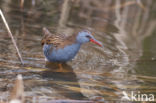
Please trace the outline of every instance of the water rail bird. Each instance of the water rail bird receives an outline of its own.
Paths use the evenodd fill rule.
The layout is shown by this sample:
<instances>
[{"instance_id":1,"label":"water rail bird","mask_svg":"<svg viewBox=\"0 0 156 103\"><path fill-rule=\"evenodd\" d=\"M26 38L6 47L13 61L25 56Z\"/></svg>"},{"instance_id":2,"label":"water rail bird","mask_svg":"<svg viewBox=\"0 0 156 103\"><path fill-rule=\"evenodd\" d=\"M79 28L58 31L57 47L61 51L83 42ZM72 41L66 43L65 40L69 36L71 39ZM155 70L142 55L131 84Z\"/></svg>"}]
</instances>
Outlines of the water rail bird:
<instances>
[{"instance_id":1,"label":"water rail bird","mask_svg":"<svg viewBox=\"0 0 156 103\"><path fill-rule=\"evenodd\" d=\"M44 35L41 41L41 43L43 46L43 52L45 57L47 61L52 62L58 62L59 64L60 72L62 69L62 65L60 64L71 60L75 57L79 50L82 44L89 42L95 43L96 44L101 47L102 47L102 43L95 39L91 34L92 33L86 30L81 31L77 34L75 34L70 36L66 36L61 34L59 35L55 35L51 33L50 33L48 29L44 27L43 30Z\"/></svg>"}]
</instances>

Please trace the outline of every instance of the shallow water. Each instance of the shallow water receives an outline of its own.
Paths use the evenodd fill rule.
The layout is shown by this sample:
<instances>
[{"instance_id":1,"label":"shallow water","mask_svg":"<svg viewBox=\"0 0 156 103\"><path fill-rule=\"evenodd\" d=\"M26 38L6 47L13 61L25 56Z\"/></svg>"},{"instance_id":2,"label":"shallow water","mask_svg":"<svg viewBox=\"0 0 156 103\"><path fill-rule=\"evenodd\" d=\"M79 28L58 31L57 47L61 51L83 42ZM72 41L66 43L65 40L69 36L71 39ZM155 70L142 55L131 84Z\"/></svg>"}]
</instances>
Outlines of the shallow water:
<instances>
[{"instance_id":1,"label":"shallow water","mask_svg":"<svg viewBox=\"0 0 156 103\"><path fill-rule=\"evenodd\" d=\"M17 0L0 0L0 5L7 20L13 34L16 39L17 44L24 60L25 65L21 65L15 49L12 42L2 21L0 23L0 92L0 96L5 99L9 96L9 93L13 86L13 84L17 74L22 74L24 79L25 92L27 101L31 101L35 98L40 98L40 101L46 102L46 101L54 99L64 99L85 100L108 101L118 101L120 102L123 95L123 91L130 95L132 91L138 92L145 94L152 94L156 95L156 64L155 32L156 22L155 18L156 2L153 0L143 0L140 2L136 0L129 1L121 0L79 0L75 1L61 0L31 0L25 0L23 8L20 8L20 2ZM42 27L46 27L52 31L50 32L56 32L63 33L67 35L70 35L84 29L87 29L91 31L97 40L101 41L105 45L102 48L90 43L84 44L76 57L71 61L63 65L63 68L69 72L57 72L58 66L54 63L46 63L43 55L41 43L40 43L42 36Z\"/></svg>"}]
</instances>

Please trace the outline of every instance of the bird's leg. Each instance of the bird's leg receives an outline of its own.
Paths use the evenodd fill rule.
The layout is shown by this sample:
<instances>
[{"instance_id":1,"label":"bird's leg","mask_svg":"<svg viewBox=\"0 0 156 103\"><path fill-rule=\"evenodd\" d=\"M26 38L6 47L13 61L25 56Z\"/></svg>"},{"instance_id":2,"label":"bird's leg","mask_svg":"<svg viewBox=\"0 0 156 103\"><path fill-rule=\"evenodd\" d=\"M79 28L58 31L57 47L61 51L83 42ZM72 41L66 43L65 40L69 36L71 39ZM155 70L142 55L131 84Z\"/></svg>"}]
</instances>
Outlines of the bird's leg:
<instances>
[{"instance_id":1,"label":"bird's leg","mask_svg":"<svg viewBox=\"0 0 156 103\"><path fill-rule=\"evenodd\" d=\"M63 71L63 68L61 63L59 63L58 66L59 66L59 70L60 72Z\"/></svg>"},{"instance_id":2,"label":"bird's leg","mask_svg":"<svg viewBox=\"0 0 156 103\"><path fill-rule=\"evenodd\" d=\"M70 72L68 70L64 69L61 63L58 64L59 68L57 71L58 72Z\"/></svg>"}]
</instances>

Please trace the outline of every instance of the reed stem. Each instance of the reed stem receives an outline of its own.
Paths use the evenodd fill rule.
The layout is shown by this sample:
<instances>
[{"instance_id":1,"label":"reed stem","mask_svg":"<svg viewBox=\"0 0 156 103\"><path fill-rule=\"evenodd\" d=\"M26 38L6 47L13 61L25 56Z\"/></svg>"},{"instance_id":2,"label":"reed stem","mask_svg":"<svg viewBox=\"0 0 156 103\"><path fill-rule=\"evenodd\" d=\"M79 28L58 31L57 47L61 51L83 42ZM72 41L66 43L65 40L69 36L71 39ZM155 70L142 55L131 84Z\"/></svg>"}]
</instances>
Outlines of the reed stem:
<instances>
[{"instance_id":1,"label":"reed stem","mask_svg":"<svg viewBox=\"0 0 156 103\"><path fill-rule=\"evenodd\" d=\"M10 36L12 40L13 44L15 47L18 55L22 64L24 64L22 57L18 48L15 40L12 34L7 22L5 18L1 9L0 10L0 14L5 25Z\"/></svg>"}]
</instances>

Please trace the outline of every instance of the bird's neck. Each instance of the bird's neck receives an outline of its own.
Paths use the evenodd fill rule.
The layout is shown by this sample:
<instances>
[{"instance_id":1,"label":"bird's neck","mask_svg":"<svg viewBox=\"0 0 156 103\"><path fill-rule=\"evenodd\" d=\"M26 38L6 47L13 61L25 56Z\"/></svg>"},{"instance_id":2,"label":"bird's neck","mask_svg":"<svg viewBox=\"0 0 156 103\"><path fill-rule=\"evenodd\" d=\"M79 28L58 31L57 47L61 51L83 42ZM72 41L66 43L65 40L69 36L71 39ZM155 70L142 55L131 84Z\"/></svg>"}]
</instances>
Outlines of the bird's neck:
<instances>
[{"instance_id":1,"label":"bird's neck","mask_svg":"<svg viewBox=\"0 0 156 103\"><path fill-rule=\"evenodd\" d=\"M77 38L78 34L74 34L68 37L67 38L66 40L72 43L72 44L76 44L81 46L83 44L81 42L77 41Z\"/></svg>"},{"instance_id":2,"label":"bird's neck","mask_svg":"<svg viewBox=\"0 0 156 103\"><path fill-rule=\"evenodd\" d=\"M78 34L74 34L72 35L67 39L70 40L73 44L74 45L76 46L74 47L79 47L80 48L82 44L81 42L77 41L77 38Z\"/></svg>"}]
</instances>

